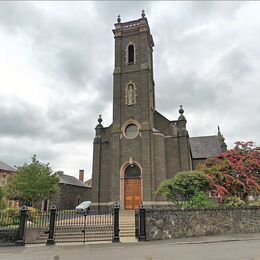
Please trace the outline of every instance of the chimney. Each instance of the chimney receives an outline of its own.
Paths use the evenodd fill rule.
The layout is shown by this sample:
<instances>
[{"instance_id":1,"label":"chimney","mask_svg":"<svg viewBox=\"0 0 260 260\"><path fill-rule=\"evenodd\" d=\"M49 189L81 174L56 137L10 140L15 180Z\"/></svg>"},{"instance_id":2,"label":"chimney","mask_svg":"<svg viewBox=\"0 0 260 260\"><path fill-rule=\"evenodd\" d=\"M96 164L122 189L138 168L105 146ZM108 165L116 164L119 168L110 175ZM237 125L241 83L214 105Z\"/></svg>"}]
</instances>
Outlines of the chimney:
<instances>
[{"instance_id":1,"label":"chimney","mask_svg":"<svg viewBox=\"0 0 260 260\"><path fill-rule=\"evenodd\" d=\"M82 182L84 182L84 170L79 170L79 180Z\"/></svg>"}]
</instances>

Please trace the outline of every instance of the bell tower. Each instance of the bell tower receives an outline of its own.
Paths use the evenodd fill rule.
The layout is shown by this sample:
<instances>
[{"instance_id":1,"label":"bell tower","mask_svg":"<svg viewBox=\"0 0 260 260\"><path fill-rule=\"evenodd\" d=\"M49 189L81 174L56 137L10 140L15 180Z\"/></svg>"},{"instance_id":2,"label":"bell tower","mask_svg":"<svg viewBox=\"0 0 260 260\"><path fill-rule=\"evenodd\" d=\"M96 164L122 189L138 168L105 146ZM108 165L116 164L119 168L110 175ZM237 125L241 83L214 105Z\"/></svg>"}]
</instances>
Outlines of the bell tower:
<instances>
[{"instance_id":1,"label":"bell tower","mask_svg":"<svg viewBox=\"0 0 260 260\"><path fill-rule=\"evenodd\" d=\"M112 178L110 190L110 194L114 194L110 200L120 200L121 204L126 204L125 196L126 189L130 188L125 186L126 177L125 173L128 166L132 167L140 173L140 191L138 191L141 195L136 196L132 194L132 198L136 197L140 198L129 206L134 208L134 204L138 205L141 200L152 200L153 165L152 130L154 126L153 118L155 106L153 71L153 49L154 43L145 14L143 10L140 19L126 22L122 22L119 15L113 31L115 40L115 61L113 87L113 122L111 132L112 139L111 164L111 170ZM118 176L120 173L120 181Z\"/></svg>"},{"instance_id":2,"label":"bell tower","mask_svg":"<svg viewBox=\"0 0 260 260\"><path fill-rule=\"evenodd\" d=\"M150 29L144 11L143 11L140 19L123 23L119 15L113 31L115 40L115 58L113 100L113 118L114 130L117 131L126 120L133 118L146 127L145 128L150 130L153 126L154 94L153 67L153 47L154 45L152 36L150 33Z\"/></svg>"}]
</instances>

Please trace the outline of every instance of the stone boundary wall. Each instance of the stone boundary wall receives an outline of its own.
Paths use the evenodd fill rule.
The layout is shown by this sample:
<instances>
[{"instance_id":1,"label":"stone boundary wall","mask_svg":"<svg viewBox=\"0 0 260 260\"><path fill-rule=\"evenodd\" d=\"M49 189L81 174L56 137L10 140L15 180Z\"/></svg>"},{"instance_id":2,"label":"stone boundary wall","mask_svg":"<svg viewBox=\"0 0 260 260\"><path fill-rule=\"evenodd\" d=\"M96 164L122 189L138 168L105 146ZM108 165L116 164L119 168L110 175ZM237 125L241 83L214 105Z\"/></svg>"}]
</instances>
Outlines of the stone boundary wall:
<instances>
[{"instance_id":1,"label":"stone boundary wall","mask_svg":"<svg viewBox=\"0 0 260 260\"><path fill-rule=\"evenodd\" d=\"M200 209L146 209L146 234L147 240L161 240L174 238L191 237L214 235L234 234L245 233L255 233L260 232L260 206L250 206L252 207L234 208Z\"/></svg>"}]
</instances>

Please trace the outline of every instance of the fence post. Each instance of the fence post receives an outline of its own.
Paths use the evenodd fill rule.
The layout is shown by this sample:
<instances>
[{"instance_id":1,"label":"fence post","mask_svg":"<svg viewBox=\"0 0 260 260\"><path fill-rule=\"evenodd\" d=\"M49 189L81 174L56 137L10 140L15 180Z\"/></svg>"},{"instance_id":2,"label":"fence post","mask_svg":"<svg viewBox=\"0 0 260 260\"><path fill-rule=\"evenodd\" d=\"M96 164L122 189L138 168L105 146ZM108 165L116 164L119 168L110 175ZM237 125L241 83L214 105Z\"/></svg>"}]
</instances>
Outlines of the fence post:
<instances>
[{"instance_id":1,"label":"fence post","mask_svg":"<svg viewBox=\"0 0 260 260\"><path fill-rule=\"evenodd\" d=\"M139 238L139 209L137 209L139 208L135 209L135 237L138 238Z\"/></svg>"},{"instance_id":2,"label":"fence post","mask_svg":"<svg viewBox=\"0 0 260 260\"><path fill-rule=\"evenodd\" d=\"M111 241L115 242L119 242L120 241L119 236L120 229L119 228L119 212L120 206L118 202L116 202L113 207L113 221L114 227L113 236L113 240Z\"/></svg>"},{"instance_id":3,"label":"fence post","mask_svg":"<svg viewBox=\"0 0 260 260\"><path fill-rule=\"evenodd\" d=\"M146 222L145 218L146 210L143 204L143 202L141 202L139 209L139 241L146 241Z\"/></svg>"},{"instance_id":4,"label":"fence post","mask_svg":"<svg viewBox=\"0 0 260 260\"><path fill-rule=\"evenodd\" d=\"M19 246L24 246L25 244L25 231L27 216L27 208L25 205L20 208L20 215L19 219L20 219L19 223L18 238L16 242L16 245Z\"/></svg>"},{"instance_id":5,"label":"fence post","mask_svg":"<svg viewBox=\"0 0 260 260\"><path fill-rule=\"evenodd\" d=\"M56 214L57 209L55 205L53 205L50 210L50 220L49 225L48 238L46 244L47 245L51 245L55 244L54 231L55 226Z\"/></svg>"}]
</instances>

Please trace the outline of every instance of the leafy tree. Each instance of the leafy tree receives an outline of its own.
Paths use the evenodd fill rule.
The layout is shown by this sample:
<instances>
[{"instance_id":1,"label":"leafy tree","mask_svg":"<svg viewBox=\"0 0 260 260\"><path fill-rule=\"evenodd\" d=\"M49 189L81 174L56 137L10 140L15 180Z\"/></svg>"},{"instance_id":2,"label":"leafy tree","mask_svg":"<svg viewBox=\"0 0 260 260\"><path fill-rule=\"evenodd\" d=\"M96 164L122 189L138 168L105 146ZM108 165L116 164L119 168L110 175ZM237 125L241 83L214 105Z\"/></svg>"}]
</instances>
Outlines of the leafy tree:
<instances>
[{"instance_id":1,"label":"leafy tree","mask_svg":"<svg viewBox=\"0 0 260 260\"><path fill-rule=\"evenodd\" d=\"M198 166L197 170L203 171L208 177L210 181L210 189L224 197L226 195L239 197L245 201L248 195L258 195L260 191L260 147L256 147L252 142L237 142L235 148L223 153L218 157L215 157L207 159L206 162Z\"/></svg>"},{"instance_id":2,"label":"leafy tree","mask_svg":"<svg viewBox=\"0 0 260 260\"><path fill-rule=\"evenodd\" d=\"M26 163L22 166L17 167L16 175L12 178L7 186L8 197L11 199L18 199L24 202L30 202L33 204L38 201L49 199L55 194L57 189L58 183L58 177L52 174L52 170L48 163L44 164L36 159L36 155L33 155L31 164L26 164Z\"/></svg>"},{"instance_id":3,"label":"leafy tree","mask_svg":"<svg viewBox=\"0 0 260 260\"><path fill-rule=\"evenodd\" d=\"M175 202L179 200L180 199L187 201L191 199L197 192L203 191L207 191L209 186L209 180L206 175L202 172L191 171L189 172L180 172L175 175L172 179L167 179L160 184L157 190L157 194L166 197L167 200Z\"/></svg>"},{"instance_id":4,"label":"leafy tree","mask_svg":"<svg viewBox=\"0 0 260 260\"><path fill-rule=\"evenodd\" d=\"M5 191L4 187L0 187L0 210L2 210L6 208L7 207L7 203L4 199L5 195Z\"/></svg>"},{"instance_id":5,"label":"leafy tree","mask_svg":"<svg viewBox=\"0 0 260 260\"><path fill-rule=\"evenodd\" d=\"M211 208L216 207L216 204L212 201L210 200L208 195L204 192L200 191L200 192L195 193L191 199L183 204L182 206L185 208Z\"/></svg>"}]
</instances>

